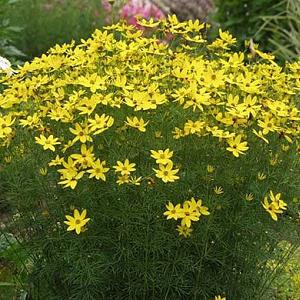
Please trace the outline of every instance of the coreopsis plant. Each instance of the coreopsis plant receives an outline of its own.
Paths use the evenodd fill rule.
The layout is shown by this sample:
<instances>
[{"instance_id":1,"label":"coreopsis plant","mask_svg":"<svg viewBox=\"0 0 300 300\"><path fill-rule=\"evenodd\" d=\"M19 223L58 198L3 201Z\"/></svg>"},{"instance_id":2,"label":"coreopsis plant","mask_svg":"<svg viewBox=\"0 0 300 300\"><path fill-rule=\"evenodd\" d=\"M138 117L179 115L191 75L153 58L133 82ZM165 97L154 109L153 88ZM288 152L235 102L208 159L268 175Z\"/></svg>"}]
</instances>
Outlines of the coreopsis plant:
<instances>
[{"instance_id":1,"label":"coreopsis plant","mask_svg":"<svg viewBox=\"0 0 300 300\"><path fill-rule=\"evenodd\" d=\"M299 87L300 62L288 64L283 68L277 65L273 57L258 50L256 55L233 51L236 39L221 29L216 40L208 42L205 37L207 26L197 21L179 22L174 15L164 20L140 20L140 26L151 28L147 34L125 23L119 23L94 32L92 37L78 45L71 44L57 45L46 54L21 67L10 77L3 75L2 84L6 87L0 96L0 126L1 192L10 206L20 216L11 225L29 256L30 264L29 272L34 297L44 299L205 299L262 299L276 273L276 268L271 271L266 264L277 255L276 249L281 240L288 240L294 249L299 245L299 202L292 199L299 199ZM282 265L286 255L277 261Z\"/></svg>"}]
</instances>

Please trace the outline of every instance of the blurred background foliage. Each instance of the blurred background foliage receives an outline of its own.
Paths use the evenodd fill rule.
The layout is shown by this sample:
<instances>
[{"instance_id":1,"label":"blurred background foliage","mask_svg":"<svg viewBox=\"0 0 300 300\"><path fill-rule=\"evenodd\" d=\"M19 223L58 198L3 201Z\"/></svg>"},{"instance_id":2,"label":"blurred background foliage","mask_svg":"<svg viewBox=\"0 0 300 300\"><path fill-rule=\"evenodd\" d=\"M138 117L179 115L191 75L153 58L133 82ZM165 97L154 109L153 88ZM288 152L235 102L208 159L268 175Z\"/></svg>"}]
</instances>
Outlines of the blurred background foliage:
<instances>
[{"instance_id":1,"label":"blurred background foliage","mask_svg":"<svg viewBox=\"0 0 300 300\"><path fill-rule=\"evenodd\" d=\"M281 1L271 0L255 0L251 1L247 0L215 0L215 9L211 14L210 18L214 25L230 31L233 35L237 37L240 43L241 48L243 44L243 40L248 39L252 39L259 44L262 50L268 52L273 52L280 61L296 59L300 53L300 0L285 0Z\"/></svg>"},{"instance_id":2,"label":"blurred background foliage","mask_svg":"<svg viewBox=\"0 0 300 300\"><path fill-rule=\"evenodd\" d=\"M12 25L10 18L8 16L8 12L11 12L15 10L16 5L19 0L0 0L0 56L3 56L11 60L11 62L16 63L18 62L20 58L24 58L25 54L16 46L18 45L17 38L20 34L22 30L22 26Z\"/></svg>"},{"instance_id":3,"label":"blurred background foliage","mask_svg":"<svg viewBox=\"0 0 300 300\"><path fill-rule=\"evenodd\" d=\"M20 50L26 54L28 60L41 55L47 51L50 47L56 44L60 44L74 40L78 42L82 38L87 38L95 29L103 26L103 21L102 4L100 0L20 0L16 2L13 8L5 11L5 17L11 21L9 22L18 28L23 28L22 32L19 33L15 40Z\"/></svg>"}]
</instances>

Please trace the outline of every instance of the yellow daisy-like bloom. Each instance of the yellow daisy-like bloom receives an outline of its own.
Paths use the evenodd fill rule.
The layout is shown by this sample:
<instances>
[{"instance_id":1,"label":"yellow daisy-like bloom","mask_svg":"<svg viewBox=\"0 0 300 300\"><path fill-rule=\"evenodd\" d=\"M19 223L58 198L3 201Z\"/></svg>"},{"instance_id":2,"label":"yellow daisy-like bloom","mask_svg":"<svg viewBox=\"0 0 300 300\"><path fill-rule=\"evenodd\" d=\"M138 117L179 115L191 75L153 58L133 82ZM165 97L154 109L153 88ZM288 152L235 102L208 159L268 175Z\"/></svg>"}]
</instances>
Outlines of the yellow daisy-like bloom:
<instances>
[{"instance_id":1,"label":"yellow daisy-like bloom","mask_svg":"<svg viewBox=\"0 0 300 300\"><path fill-rule=\"evenodd\" d=\"M281 193L274 195L272 191L269 192L271 202L269 204L268 197L269 196L264 197L264 202L261 204L270 215L275 222L276 220L277 222L278 218L277 214L281 214L285 211L283 210L287 210L287 204L281 199Z\"/></svg>"},{"instance_id":2,"label":"yellow daisy-like bloom","mask_svg":"<svg viewBox=\"0 0 300 300\"><path fill-rule=\"evenodd\" d=\"M112 167L115 169L115 172L120 172L122 176L123 175L131 175L129 174L137 169L134 168L136 164L134 163L130 163L128 159L125 159L124 163L120 162L122 161L117 161L117 165Z\"/></svg>"},{"instance_id":3,"label":"yellow daisy-like bloom","mask_svg":"<svg viewBox=\"0 0 300 300\"><path fill-rule=\"evenodd\" d=\"M242 135L239 135L234 138L229 138L227 141L227 142L229 145L229 147L225 148L229 151L232 152L235 157L239 157L240 154L246 154L243 152L249 149L249 147L247 147L247 142L241 142Z\"/></svg>"},{"instance_id":4,"label":"yellow daisy-like bloom","mask_svg":"<svg viewBox=\"0 0 300 300\"><path fill-rule=\"evenodd\" d=\"M48 166L55 166L60 165L64 162L64 158L62 158L58 155L56 155L55 159L52 159L48 164Z\"/></svg>"},{"instance_id":5,"label":"yellow daisy-like bloom","mask_svg":"<svg viewBox=\"0 0 300 300\"><path fill-rule=\"evenodd\" d=\"M129 183L133 185L139 186L141 183L142 178L141 176L139 177L133 176L135 177L130 177L129 179Z\"/></svg>"},{"instance_id":6,"label":"yellow daisy-like bloom","mask_svg":"<svg viewBox=\"0 0 300 300\"><path fill-rule=\"evenodd\" d=\"M46 150L48 149L54 152L55 150L54 144L55 145L61 144L62 143L58 142L58 138L54 138L53 135L48 136L50 137L45 137L45 136L41 134L40 137L35 137L36 143L42 145L44 150Z\"/></svg>"},{"instance_id":7,"label":"yellow daisy-like bloom","mask_svg":"<svg viewBox=\"0 0 300 300\"><path fill-rule=\"evenodd\" d=\"M193 231L193 229L186 226L177 225L177 229L176 230L178 231L179 235L183 235L186 238L190 236L192 231Z\"/></svg>"},{"instance_id":8,"label":"yellow daisy-like bloom","mask_svg":"<svg viewBox=\"0 0 300 300\"><path fill-rule=\"evenodd\" d=\"M62 180L57 183L65 186L62 186L65 188L70 187L71 189L75 189L76 185L77 187L78 180L82 178L84 174L84 171L79 172L75 170L68 170L66 169L61 178L61 179Z\"/></svg>"},{"instance_id":9,"label":"yellow daisy-like bloom","mask_svg":"<svg viewBox=\"0 0 300 300\"><path fill-rule=\"evenodd\" d=\"M272 166L276 166L274 165L278 164L279 160L278 154L275 154L275 155L271 157L270 161L270 165Z\"/></svg>"},{"instance_id":10,"label":"yellow daisy-like bloom","mask_svg":"<svg viewBox=\"0 0 300 300\"><path fill-rule=\"evenodd\" d=\"M91 164L92 169L87 170L87 173L90 173L89 178L93 178L93 177L97 179L97 180L102 179L100 180L106 181L106 178L105 173L109 171L109 168L105 167L106 163L105 161L100 161L98 158L96 161Z\"/></svg>"},{"instance_id":11,"label":"yellow daisy-like bloom","mask_svg":"<svg viewBox=\"0 0 300 300\"><path fill-rule=\"evenodd\" d=\"M266 179L267 178L267 174L266 176L263 172L258 172L257 176L258 180L262 180L261 181Z\"/></svg>"},{"instance_id":12,"label":"yellow daisy-like bloom","mask_svg":"<svg viewBox=\"0 0 300 300\"><path fill-rule=\"evenodd\" d=\"M272 202L270 203L269 204L268 199L269 198L265 197L263 202L262 205L264 208L270 215L273 220L276 221L278 220L278 218L277 214L281 214L283 211L279 209L276 208L276 206L274 206Z\"/></svg>"},{"instance_id":13,"label":"yellow daisy-like bloom","mask_svg":"<svg viewBox=\"0 0 300 300\"><path fill-rule=\"evenodd\" d=\"M207 172L209 173L213 173L215 170L215 168L211 165L207 165Z\"/></svg>"},{"instance_id":14,"label":"yellow daisy-like bloom","mask_svg":"<svg viewBox=\"0 0 300 300\"><path fill-rule=\"evenodd\" d=\"M12 160L12 156L5 156L4 159L4 160L8 165Z\"/></svg>"},{"instance_id":15,"label":"yellow daisy-like bloom","mask_svg":"<svg viewBox=\"0 0 300 300\"><path fill-rule=\"evenodd\" d=\"M71 231L75 230L76 233L79 234L83 231L84 231L84 227L90 219L91 218L86 218L86 216L87 212L85 208L80 215L79 211L76 208L74 211L74 215L72 216L67 215L65 216L67 220L63 222L70 227L67 228L67 231Z\"/></svg>"},{"instance_id":16,"label":"yellow daisy-like bloom","mask_svg":"<svg viewBox=\"0 0 300 300\"><path fill-rule=\"evenodd\" d=\"M134 128L138 129L139 131L144 132L146 131L146 125L150 122L148 121L146 122L142 119L144 118L137 119L139 118L135 117L131 118L127 117L127 121L124 123L127 125Z\"/></svg>"},{"instance_id":17,"label":"yellow daisy-like bloom","mask_svg":"<svg viewBox=\"0 0 300 300\"><path fill-rule=\"evenodd\" d=\"M163 213L166 217L167 215L167 219L173 219L178 220L176 219L184 217L184 214L180 204L177 204L175 207L170 201L167 206L166 204L167 211Z\"/></svg>"},{"instance_id":18,"label":"yellow daisy-like bloom","mask_svg":"<svg viewBox=\"0 0 300 300\"><path fill-rule=\"evenodd\" d=\"M183 216L181 222L181 226L187 226L189 229L191 226L191 222L194 221L198 221L200 216L200 214L198 210L197 211L193 205L190 205L189 201L185 201L183 205Z\"/></svg>"},{"instance_id":19,"label":"yellow daisy-like bloom","mask_svg":"<svg viewBox=\"0 0 300 300\"><path fill-rule=\"evenodd\" d=\"M89 134L90 134L90 131L88 127L81 127L81 125L77 123L75 125L75 129L71 128L69 129L71 133L75 135L75 137L72 142L74 143L79 140L82 143L86 143L88 141L92 141L92 139Z\"/></svg>"},{"instance_id":20,"label":"yellow daisy-like bloom","mask_svg":"<svg viewBox=\"0 0 300 300\"><path fill-rule=\"evenodd\" d=\"M12 119L12 117L8 115L8 116L3 117L2 118L0 114L0 138L3 138L8 135L12 133L12 128L10 126L14 123L15 119Z\"/></svg>"},{"instance_id":21,"label":"yellow daisy-like bloom","mask_svg":"<svg viewBox=\"0 0 300 300\"><path fill-rule=\"evenodd\" d=\"M165 165L172 161L170 159L173 155L173 151L170 151L169 147L168 149L164 150L160 150L154 151L156 150L150 150L152 159L153 158L156 159L156 163L159 164Z\"/></svg>"},{"instance_id":22,"label":"yellow daisy-like bloom","mask_svg":"<svg viewBox=\"0 0 300 300\"><path fill-rule=\"evenodd\" d=\"M45 168L40 168L39 170L39 174L42 176L46 176L48 172L48 170L45 166Z\"/></svg>"},{"instance_id":23,"label":"yellow daisy-like bloom","mask_svg":"<svg viewBox=\"0 0 300 300\"><path fill-rule=\"evenodd\" d=\"M159 164L159 169L152 169L155 171L156 175L156 177L161 178L163 182L167 183L168 182L173 182L178 179L180 178L178 177L180 176L174 175L178 173L179 169L171 169L173 168L173 164L171 161L165 165Z\"/></svg>"},{"instance_id":24,"label":"yellow daisy-like bloom","mask_svg":"<svg viewBox=\"0 0 300 300\"><path fill-rule=\"evenodd\" d=\"M245 200L250 202L251 201L255 200L254 199L254 195L251 193L247 193L245 196Z\"/></svg>"},{"instance_id":25,"label":"yellow daisy-like bloom","mask_svg":"<svg viewBox=\"0 0 300 300\"><path fill-rule=\"evenodd\" d=\"M219 186L215 186L213 190L215 194L220 195L224 193L224 191L222 187L221 186L217 187Z\"/></svg>"},{"instance_id":26,"label":"yellow daisy-like bloom","mask_svg":"<svg viewBox=\"0 0 300 300\"><path fill-rule=\"evenodd\" d=\"M274 205L278 206L279 209L285 209L283 210L287 209L287 205L281 198L280 200L281 196L281 193L279 193L275 195L274 194L272 190L271 189L269 193L270 195L270 199Z\"/></svg>"},{"instance_id":27,"label":"yellow daisy-like bloom","mask_svg":"<svg viewBox=\"0 0 300 300\"><path fill-rule=\"evenodd\" d=\"M118 176L118 180L115 182L119 185L123 185L121 184L129 183L129 176L127 175L120 175L122 176Z\"/></svg>"},{"instance_id":28,"label":"yellow daisy-like bloom","mask_svg":"<svg viewBox=\"0 0 300 300\"><path fill-rule=\"evenodd\" d=\"M202 215L210 215L210 212L208 211L208 207L202 205L202 201L201 199L197 200L194 199L194 197L192 197L191 200L187 201L190 207L196 211L198 211L199 215L200 214L199 218Z\"/></svg>"},{"instance_id":29,"label":"yellow daisy-like bloom","mask_svg":"<svg viewBox=\"0 0 300 300\"><path fill-rule=\"evenodd\" d=\"M215 295L215 300L226 300L226 297L222 297L221 295L217 295L216 297Z\"/></svg>"},{"instance_id":30,"label":"yellow daisy-like bloom","mask_svg":"<svg viewBox=\"0 0 300 300\"><path fill-rule=\"evenodd\" d=\"M78 163L80 164L83 169L85 169L88 167L92 167L92 166L94 162L94 159L93 146L89 147L91 148L87 148L86 144L82 144L81 147L81 153L79 154L75 153L70 156L73 160L74 159L75 164Z\"/></svg>"}]
</instances>

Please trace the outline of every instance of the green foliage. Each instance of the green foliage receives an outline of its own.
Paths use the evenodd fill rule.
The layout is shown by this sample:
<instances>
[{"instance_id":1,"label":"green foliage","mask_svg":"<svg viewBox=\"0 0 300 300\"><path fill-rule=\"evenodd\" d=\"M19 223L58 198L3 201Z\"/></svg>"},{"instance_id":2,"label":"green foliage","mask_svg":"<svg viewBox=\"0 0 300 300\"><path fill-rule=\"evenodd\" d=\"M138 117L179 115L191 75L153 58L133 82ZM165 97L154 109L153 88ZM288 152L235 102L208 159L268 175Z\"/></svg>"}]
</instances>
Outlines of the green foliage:
<instances>
[{"instance_id":1,"label":"green foliage","mask_svg":"<svg viewBox=\"0 0 300 300\"><path fill-rule=\"evenodd\" d=\"M299 57L300 55L300 1L296 0L285 0L281 2L283 9L276 14L272 15L260 16L264 22L259 30L259 32L269 35L268 41L273 50L275 54L282 58L286 60L293 60Z\"/></svg>"},{"instance_id":2,"label":"green foliage","mask_svg":"<svg viewBox=\"0 0 300 300\"><path fill-rule=\"evenodd\" d=\"M86 38L97 28L103 26L103 20L102 5L100 0L23 0L18 2L16 6L6 11L6 15L11 19L11 23L15 26L24 28L17 40L19 48L31 59L44 53L51 47L57 43L61 44L73 40L80 41L81 38Z\"/></svg>"},{"instance_id":3,"label":"green foliage","mask_svg":"<svg viewBox=\"0 0 300 300\"><path fill-rule=\"evenodd\" d=\"M298 300L300 293L300 249L298 248L296 252L289 258L287 262L281 270L279 275L274 281L272 285L272 289L270 290L269 299L276 300ZM284 241L280 244L279 251L285 251L290 245L288 242ZM276 266L276 261L270 261L270 267Z\"/></svg>"},{"instance_id":4,"label":"green foliage","mask_svg":"<svg viewBox=\"0 0 300 300\"><path fill-rule=\"evenodd\" d=\"M221 27L227 29L237 37L241 43L244 40L254 39L254 41L259 43L263 50L268 51L272 51L277 48L270 41L278 34L274 31L260 30L264 23L263 16L269 17L271 18L278 15L282 15L285 11L286 8L285 1L280 2L272 0L255 0L251 1L245 0L231 0L227 1L219 0L214 1L216 8L216 13L211 18L221 25ZM286 20L281 20L280 26L281 30L287 30L287 24Z\"/></svg>"},{"instance_id":5,"label":"green foliage","mask_svg":"<svg viewBox=\"0 0 300 300\"><path fill-rule=\"evenodd\" d=\"M25 286L27 279L28 270L24 263L27 261L28 256L15 237L11 234L1 229L0 232L0 300L8 300L15 299L20 300L25 299L28 294L24 289L30 290Z\"/></svg>"},{"instance_id":6,"label":"green foliage","mask_svg":"<svg viewBox=\"0 0 300 300\"><path fill-rule=\"evenodd\" d=\"M23 52L19 50L16 46L17 44L16 39L17 41L17 36L22 34L22 27L16 26L11 25L11 18L7 14L8 10L15 11L16 5L19 0L1 0L0 9L0 56L3 56L9 59L16 63L18 59L22 59L25 56Z\"/></svg>"}]
</instances>

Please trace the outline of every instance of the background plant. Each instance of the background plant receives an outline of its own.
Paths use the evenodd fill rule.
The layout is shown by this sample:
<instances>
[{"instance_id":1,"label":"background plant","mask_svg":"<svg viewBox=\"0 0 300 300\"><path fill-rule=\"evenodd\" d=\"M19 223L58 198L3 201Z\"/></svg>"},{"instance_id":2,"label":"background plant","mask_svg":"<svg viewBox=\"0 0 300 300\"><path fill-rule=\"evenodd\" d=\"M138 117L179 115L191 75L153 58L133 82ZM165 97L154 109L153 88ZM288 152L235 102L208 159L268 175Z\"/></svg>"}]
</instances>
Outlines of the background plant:
<instances>
[{"instance_id":1,"label":"background plant","mask_svg":"<svg viewBox=\"0 0 300 300\"><path fill-rule=\"evenodd\" d=\"M299 57L300 53L300 43L299 39L300 33L300 2L296 0L285 0L279 4L284 8L276 14L267 16L262 15L261 17L264 22L258 30L258 34L264 33L270 35L268 41L273 50L276 55L286 60L294 60Z\"/></svg>"},{"instance_id":2,"label":"background plant","mask_svg":"<svg viewBox=\"0 0 300 300\"><path fill-rule=\"evenodd\" d=\"M260 44L260 46L264 51L271 52L278 48L279 34L273 29L266 30L265 20L277 20L277 28L281 32L289 31L288 19L280 16L286 15L286 3L290 1L259 0L250 1L244 0L238 1L240 0L222 1L216 0L214 1L216 9L214 13L211 14L211 19L220 24L221 27L228 30L238 38L241 47L243 47L243 41L246 40L252 39ZM277 44L275 44L272 40L277 41ZM284 42L279 44L284 46Z\"/></svg>"},{"instance_id":3,"label":"background plant","mask_svg":"<svg viewBox=\"0 0 300 300\"><path fill-rule=\"evenodd\" d=\"M51 1L45 0L23 0L16 3L15 7L5 11L5 16L10 18L12 26L23 27L23 30L17 39L18 47L31 59L44 53L51 47L57 43L61 44L73 40L80 41L81 38L86 38L97 28L103 25L104 16L101 1L97 0L84 0L80 1L64 0L55 0Z\"/></svg>"},{"instance_id":4,"label":"background plant","mask_svg":"<svg viewBox=\"0 0 300 300\"><path fill-rule=\"evenodd\" d=\"M15 10L16 5L19 0L1 0L0 11L0 56L6 57L6 58L11 60L13 63L17 63L18 59L24 59L25 56L23 52L18 49L16 40L22 31L22 27L18 26L13 26L11 23L11 19L6 13L10 10Z\"/></svg>"},{"instance_id":5,"label":"background plant","mask_svg":"<svg viewBox=\"0 0 300 300\"><path fill-rule=\"evenodd\" d=\"M150 28L146 35L123 23L119 23L106 28L106 32L96 31L91 38L76 46L72 44L56 46L46 55L25 64L16 75L2 78L6 88L0 97L1 117L1 181L5 188L5 197L14 211L20 214L8 230L17 233L29 258L31 266L28 271L33 298L54 299L213 299L215 295L226 295L228 299L263 299L271 283L286 261L299 245L299 203L292 199L299 196L299 62L288 64L284 70L274 62L274 58L256 49L256 58L231 50L236 41L229 33L220 31L217 39L209 44L205 37L206 26L197 22L178 22L174 15L166 21L141 21L140 25ZM182 204L193 197L202 200L209 213L192 222L190 237L179 236L176 230L180 220L166 220L167 203ZM75 208L81 211L86 208L89 221L81 233L67 232L66 215L71 216ZM164 168L151 156L155 150L173 150L170 166L179 178L169 179L169 172L158 175L156 170ZM262 204L265 197L270 201L271 189L287 203L287 211L275 209L278 221L273 220ZM127 158L132 165L131 171L121 169ZM288 241L290 246L278 252L282 240ZM270 258L278 261L277 268L270 268ZM93 173L102 175L98 178L90 178Z\"/></svg>"}]
</instances>

